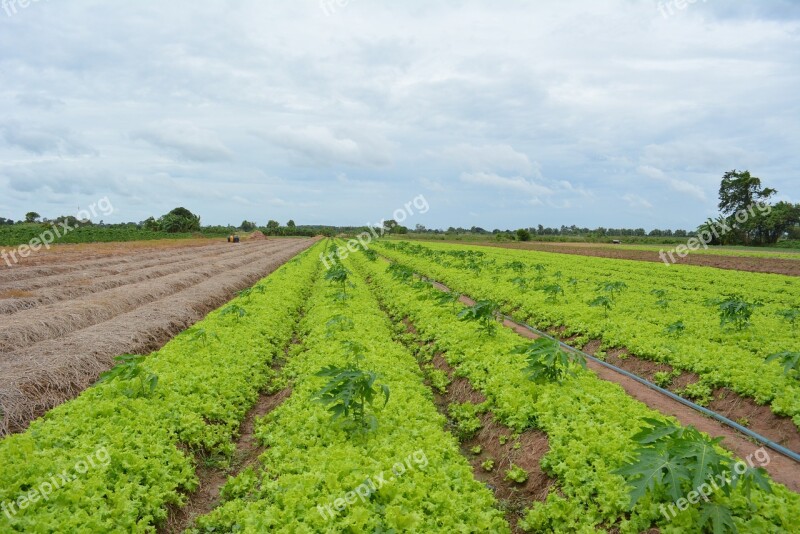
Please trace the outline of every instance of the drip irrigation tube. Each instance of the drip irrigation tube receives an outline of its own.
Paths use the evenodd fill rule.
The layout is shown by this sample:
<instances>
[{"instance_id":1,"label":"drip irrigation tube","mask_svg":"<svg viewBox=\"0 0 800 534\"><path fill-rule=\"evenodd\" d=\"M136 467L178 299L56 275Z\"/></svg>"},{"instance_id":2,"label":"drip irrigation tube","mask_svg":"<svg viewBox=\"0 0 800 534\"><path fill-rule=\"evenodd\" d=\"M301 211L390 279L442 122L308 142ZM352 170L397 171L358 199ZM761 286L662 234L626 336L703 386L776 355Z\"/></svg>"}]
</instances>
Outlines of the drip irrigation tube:
<instances>
[{"instance_id":1,"label":"drip irrigation tube","mask_svg":"<svg viewBox=\"0 0 800 534\"><path fill-rule=\"evenodd\" d=\"M800 454L788 449L749 429L713 411L692 402L674 393L648 381L641 377L590 355L557 339L550 335L503 314L503 318L519 325L529 330L535 334L558 342L564 349L580 354L584 357L616 372L632 379L653 390L663 394L687 406L724 424L753 439L775 451L800 463Z\"/></svg>"},{"instance_id":2,"label":"drip irrigation tube","mask_svg":"<svg viewBox=\"0 0 800 534\"><path fill-rule=\"evenodd\" d=\"M651 389L665 395L682 404L716 420L721 423L751 438L761 444L795 461L800 463L800 454L780 445L757 433L713 411L692 402L641 377L590 355L577 348L573 347L550 335L515 319L507 315L500 313L503 318L527 329L538 336L544 337L557 342L566 350L580 354L587 359L634 380ZM449 287L435 280L419 275L423 280L433 283L445 288L447 292L451 292Z\"/></svg>"}]
</instances>

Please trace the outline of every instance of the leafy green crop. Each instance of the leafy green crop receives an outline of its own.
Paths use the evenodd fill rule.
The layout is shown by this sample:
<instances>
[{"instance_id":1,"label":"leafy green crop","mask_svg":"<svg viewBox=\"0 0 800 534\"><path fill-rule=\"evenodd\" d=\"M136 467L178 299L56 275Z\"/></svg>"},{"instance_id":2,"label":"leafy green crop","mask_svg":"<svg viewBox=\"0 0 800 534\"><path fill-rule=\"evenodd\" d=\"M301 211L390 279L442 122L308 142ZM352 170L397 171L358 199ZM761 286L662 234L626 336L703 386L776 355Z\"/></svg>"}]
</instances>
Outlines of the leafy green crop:
<instances>
[{"instance_id":1,"label":"leafy green crop","mask_svg":"<svg viewBox=\"0 0 800 534\"><path fill-rule=\"evenodd\" d=\"M570 380L538 384L527 379L525 356L511 354L521 341L510 329L499 329L494 337L482 336L447 310L416 299L414 291L363 261L357 267L373 281L376 296L396 321L409 317L417 331L418 339L433 343L459 376L466 377L489 401L496 420L519 432L533 427L546 433L550 450L542 460L542 468L558 481L558 490L551 490L545 501L533 503L519 527L532 532L592 532L613 527L624 533L645 532L656 526L664 533L700 532L700 511L693 507L668 524L655 502L668 500L664 493L647 497L632 508L623 477L612 472L630 461L630 453L638 446L630 438L641 430L643 420L662 416L629 396L615 384L598 379L593 373L581 372ZM717 270L697 267L677 270L643 262L614 262L610 260L526 251L485 249L484 259L494 258L501 265L513 257L529 265L539 260L582 281L571 288L580 302L593 296L598 277L624 280L631 290L618 294L611 321L599 320L594 310L564 302L546 305L541 292L522 293L506 279L493 284L489 271L479 276L463 270L455 253L471 247L431 244L391 248L394 243L378 243L381 253L476 299L502 299L519 319L544 329L565 326L562 335L585 340L597 339L600 332L611 346L626 346L635 355L647 354L678 369L696 372L710 384L729 383L750 395L759 390L779 395L787 410L792 410L793 390L776 365L764 365L764 356L753 352L752 348L791 346L792 339L774 313L760 336L712 339L707 336L692 337L692 343L679 343L663 333L664 326L681 319L692 332L718 331L717 320L703 303L704 296L729 292L728 287L736 285L756 291L752 298L767 299L775 292L775 275L729 272L721 279ZM735 523L740 532L791 532L800 521L800 497L778 484L770 483L771 493L753 485L751 505L744 499L745 485L737 485L730 497L721 494L717 502L733 511ZM650 294L655 276L679 305L663 310L653 306ZM797 300L799 286L786 276L787 283L785 299ZM702 509L708 519L715 517L711 507Z\"/></svg>"},{"instance_id":2,"label":"leafy green crop","mask_svg":"<svg viewBox=\"0 0 800 534\"><path fill-rule=\"evenodd\" d=\"M518 466L512 463L510 467L505 474L505 479L511 481L515 482L519 484L524 484L528 479L529 475L525 470Z\"/></svg>"}]
</instances>

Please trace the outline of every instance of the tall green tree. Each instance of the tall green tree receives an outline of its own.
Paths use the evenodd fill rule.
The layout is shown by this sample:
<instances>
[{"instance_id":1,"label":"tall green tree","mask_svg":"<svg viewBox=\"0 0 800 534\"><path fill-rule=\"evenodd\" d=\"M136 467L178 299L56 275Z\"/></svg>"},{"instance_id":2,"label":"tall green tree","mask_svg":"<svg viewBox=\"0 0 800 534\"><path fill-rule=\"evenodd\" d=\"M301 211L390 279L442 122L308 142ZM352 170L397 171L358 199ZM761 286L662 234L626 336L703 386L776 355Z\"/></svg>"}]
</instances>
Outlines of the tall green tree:
<instances>
[{"instance_id":1,"label":"tall green tree","mask_svg":"<svg viewBox=\"0 0 800 534\"><path fill-rule=\"evenodd\" d=\"M30 223L37 222L40 217L41 217L39 213L35 212L28 212L25 216L25 222Z\"/></svg>"},{"instance_id":2,"label":"tall green tree","mask_svg":"<svg viewBox=\"0 0 800 534\"><path fill-rule=\"evenodd\" d=\"M733 170L725 173L720 186L719 195L720 201L718 207L723 215L730 216L741 210L747 210L750 206L760 202L766 203L777 191L774 189L762 187L760 178L752 176L749 171L738 172Z\"/></svg>"}]
</instances>

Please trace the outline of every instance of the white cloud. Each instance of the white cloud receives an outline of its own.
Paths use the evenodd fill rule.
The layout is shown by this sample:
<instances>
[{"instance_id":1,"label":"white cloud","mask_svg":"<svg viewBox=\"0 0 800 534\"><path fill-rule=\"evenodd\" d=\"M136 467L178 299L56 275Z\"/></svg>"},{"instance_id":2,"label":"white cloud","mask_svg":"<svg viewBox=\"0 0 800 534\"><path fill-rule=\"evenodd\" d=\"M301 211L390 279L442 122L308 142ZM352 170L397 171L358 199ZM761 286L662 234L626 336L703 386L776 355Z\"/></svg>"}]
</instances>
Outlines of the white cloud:
<instances>
[{"instance_id":1,"label":"white cloud","mask_svg":"<svg viewBox=\"0 0 800 534\"><path fill-rule=\"evenodd\" d=\"M188 121L167 120L147 127L132 134L132 138L144 140L156 147L177 155L183 159L200 162L207 162L226 161L232 159L232 153L218 138L215 132L200 127Z\"/></svg>"},{"instance_id":2,"label":"white cloud","mask_svg":"<svg viewBox=\"0 0 800 534\"><path fill-rule=\"evenodd\" d=\"M336 134L328 128L323 126L289 127L285 126L277 129L274 134L266 134L267 138L276 145L288 150L301 159L309 163L322 166L340 164L355 166L384 166L390 163L389 154L379 148L379 143L367 140L358 141L345 136Z\"/></svg>"},{"instance_id":3,"label":"white cloud","mask_svg":"<svg viewBox=\"0 0 800 534\"><path fill-rule=\"evenodd\" d=\"M468 168L472 171L489 171L518 173L524 175L539 174L538 164L533 165L527 155L517 151L509 145L503 144L490 144L479 146L464 144L445 148L441 153L444 158L457 165Z\"/></svg>"},{"instance_id":4,"label":"white cloud","mask_svg":"<svg viewBox=\"0 0 800 534\"><path fill-rule=\"evenodd\" d=\"M628 203L630 207L635 208L650 209L654 206L646 199L638 195L631 193L624 194L621 198Z\"/></svg>"},{"instance_id":5,"label":"white cloud","mask_svg":"<svg viewBox=\"0 0 800 534\"><path fill-rule=\"evenodd\" d=\"M475 185L486 186L495 189L507 190L519 192L535 197L551 195L555 192L551 189L522 177L504 177L493 173L478 172L474 173L462 173L460 179L462 182Z\"/></svg>"},{"instance_id":6,"label":"white cloud","mask_svg":"<svg viewBox=\"0 0 800 534\"><path fill-rule=\"evenodd\" d=\"M708 198L703 188L687 181L671 177L659 169L654 167L645 165L638 168L639 173L655 181L666 184L672 190L682 194L688 195L698 200L704 201Z\"/></svg>"}]
</instances>

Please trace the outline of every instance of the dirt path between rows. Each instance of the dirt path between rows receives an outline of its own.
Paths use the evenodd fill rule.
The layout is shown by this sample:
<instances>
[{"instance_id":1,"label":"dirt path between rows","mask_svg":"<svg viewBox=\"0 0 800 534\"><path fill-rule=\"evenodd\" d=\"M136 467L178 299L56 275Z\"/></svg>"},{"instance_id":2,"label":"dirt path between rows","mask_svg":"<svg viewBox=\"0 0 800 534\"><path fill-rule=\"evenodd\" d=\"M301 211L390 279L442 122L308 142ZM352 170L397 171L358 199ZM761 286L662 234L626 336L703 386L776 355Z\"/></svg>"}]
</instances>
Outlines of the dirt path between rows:
<instances>
[{"instance_id":1,"label":"dirt path between rows","mask_svg":"<svg viewBox=\"0 0 800 534\"><path fill-rule=\"evenodd\" d=\"M791 276L800 276L800 260L735 256L727 256L704 254L690 254L685 258L681 258L674 254L676 264L712 267L721 269L763 273L779 274ZM525 243L481 243L480 246L486 246L519 250L531 250L545 252L605 258L664 263L660 257L659 252L627 249L622 245L617 248L594 247L563 244ZM664 245L665 250L672 250L672 246Z\"/></svg>"},{"instance_id":2,"label":"dirt path between rows","mask_svg":"<svg viewBox=\"0 0 800 534\"><path fill-rule=\"evenodd\" d=\"M690 425L714 437L723 437L722 444L741 459L751 457L759 447L748 438L733 429L690 408L671 398L649 388L631 378L593 361L587 361L588 367L601 379L619 384L630 396L663 414L675 417L684 426ZM770 462L764 467L774 481L781 483L794 492L800 493L800 463L769 449ZM506 319L502 324L524 338L533 339L539 337L519 323ZM459 300L469 307L477 302L463 295ZM451 291L447 287L439 283L433 285L443 291Z\"/></svg>"}]
</instances>

